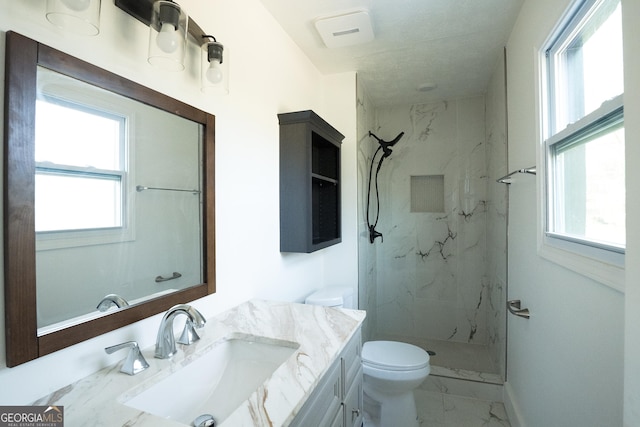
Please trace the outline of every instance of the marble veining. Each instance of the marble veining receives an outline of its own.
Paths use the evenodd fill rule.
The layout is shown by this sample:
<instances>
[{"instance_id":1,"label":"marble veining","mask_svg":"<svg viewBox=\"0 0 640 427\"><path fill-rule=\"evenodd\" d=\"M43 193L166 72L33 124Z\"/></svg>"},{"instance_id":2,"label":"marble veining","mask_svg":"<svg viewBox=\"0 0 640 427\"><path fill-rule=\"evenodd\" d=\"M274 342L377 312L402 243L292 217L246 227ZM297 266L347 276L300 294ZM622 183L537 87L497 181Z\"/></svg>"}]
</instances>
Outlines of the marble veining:
<instances>
[{"instance_id":1,"label":"marble veining","mask_svg":"<svg viewBox=\"0 0 640 427\"><path fill-rule=\"evenodd\" d=\"M359 81L358 88L358 147L359 277L359 305L368 312L368 321L363 332L364 339L392 339L413 343L427 338L475 348L479 345L488 348L496 372L505 372L506 321L505 304L507 291L506 276L506 230L508 206L507 185L495 183L495 179L507 173L507 139L505 109L504 68L499 64L485 96L415 105L374 108ZM405 136L395 147L380 173L381 207L379 229L385 236L384 242L369 243L364 213L370 159L376 146L367 136L369 129L386 138L404 130ZM445 175L445 211L436 213L411 213L409 184L411 175ZM449 370L443 374L455 376L456 372ZM466 376L466 368L460 374Z\"/></svg>"},{"instance_id":2,"label":"marble veining","mask_svg":"<svg viewBox=\"0 0 640 427\"><path fill-rule=\"evenodd\" d=\"M485 270L486 257L487 193L486 143L484 120L484 97L403 107L391 107L377 111L377 123L382 134L405 130L405 138L395 146L390 162L380 171L381 214L378 227L385 237L384 243L376 246L377 323L376 335L408 336L475 343L485 343L489 332L486 324L488 304ZM410 212L407 185L412 175L444 175L444 212L430 213ZM415 257L406 257L409 248L414 248Z\"/></svg>"},{"instance_id":3,"label":"marble veining","mask_svg":"<svg viewBox=\"0 0 640 427\"><path fill-rule=\"evenodd\" d=\"M430 249L425 252L419 250L416 254L421 257L422 261L429 257L431 253L435 250L440 256L443 260L447 260L452 254L446 251L445 249L448 242L455 240L457 234L452 231L447 224L447 234L445 238L441 240L436 240L433 244Z\"/></svg>"},{"instance_id":4,"label":"marble veining","mask_svg":"<svg viewBox=\"0 0 640 427\"><path fill-rule=\"evenodd\" d=\"M139 426L177 426L182 424L134 409L122 404L133 396L140 393L199 357L223 339L238 338L261 340L266 343L286 342L299 347L255 392L218 426L288 426L313 390L318 381L339 355L340 351L362 324L366 312L292 303L251 300L208 320L204 329L200 330L202 339L189 346L178 345L179 351L172 359L162 360L153 358L154 348L144 349L143 354L152 367L135 376L128 376L119 372L120 365L116 364L33 402L34 405L65 405L65 421L70 425L112 426L116 425Z\"/></svg>"}]
</instances>

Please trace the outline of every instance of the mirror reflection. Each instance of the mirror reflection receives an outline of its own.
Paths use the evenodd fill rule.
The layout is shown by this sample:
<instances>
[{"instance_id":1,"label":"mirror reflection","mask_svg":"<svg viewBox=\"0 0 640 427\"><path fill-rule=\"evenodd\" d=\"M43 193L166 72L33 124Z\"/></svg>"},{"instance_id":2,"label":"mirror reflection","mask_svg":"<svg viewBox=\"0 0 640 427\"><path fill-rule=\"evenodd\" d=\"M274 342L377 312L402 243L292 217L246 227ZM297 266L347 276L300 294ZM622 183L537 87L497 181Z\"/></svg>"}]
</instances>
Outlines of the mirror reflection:
<instances>
[{"instance_id":1,"label":"mirror reflection","mask_svg":"<svg viewBox=\"0 0 640 427\"><path fill-rule=\"evenodd\" d=\"M202 207L202 125L181 117L38 66L35 132L35 223L36 239L37 317L38 335L42 335L178 290L203 282Z\"/></svg>"}]
</instances>

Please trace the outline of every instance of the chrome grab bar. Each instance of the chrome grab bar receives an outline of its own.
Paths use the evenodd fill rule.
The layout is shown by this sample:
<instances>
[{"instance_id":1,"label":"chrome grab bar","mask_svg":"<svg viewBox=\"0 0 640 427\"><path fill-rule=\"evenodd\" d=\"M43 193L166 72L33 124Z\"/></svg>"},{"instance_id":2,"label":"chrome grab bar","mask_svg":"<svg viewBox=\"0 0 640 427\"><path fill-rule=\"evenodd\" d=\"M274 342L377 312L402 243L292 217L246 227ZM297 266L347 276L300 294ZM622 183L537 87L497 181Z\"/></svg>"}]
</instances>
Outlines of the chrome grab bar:
<instances>
[{"instance_id":1,"label":"chrome grab bar","mask_svg":"<svg viewBox=\"0 0 640 427\"><path fill-rule=\"evenodd\" d=\"M521 301L519 300L511 300L507 301L507 307L510 313L514 315L528 319L530 318L530 313L528 308L521 308Z\"/></svg>"},{"instance_id":2,"label":"chrome grab bar","mask_svg":"<svg viewBox=\"0 0 640 427\"><path fill-rule=\"evenodd\" d=\"M159 282L158 283L176 279L182 277L182 275L181 274L177 272L173 272L172 276L170 277L157 276L155 279L155 282Z\"/></svg>"}]
</instances>

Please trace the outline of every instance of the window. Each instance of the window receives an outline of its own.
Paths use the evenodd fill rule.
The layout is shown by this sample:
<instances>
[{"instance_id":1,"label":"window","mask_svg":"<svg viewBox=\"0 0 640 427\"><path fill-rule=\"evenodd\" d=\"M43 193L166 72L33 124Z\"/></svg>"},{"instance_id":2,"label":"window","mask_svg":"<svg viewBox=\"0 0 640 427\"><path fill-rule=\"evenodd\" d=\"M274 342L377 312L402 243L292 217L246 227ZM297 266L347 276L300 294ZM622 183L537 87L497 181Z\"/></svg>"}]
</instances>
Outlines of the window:
<instances>
[{"instance_id":1,"label":"window","mask_svg":"<svg viewBox=\"0 0 640 427\"><path fill-rule=\"evenodd\" d=\"M35 192L35 227L39 239L76 238L102 230L111 230L120 233L127 224L124 199L126 175L126 157L125 118L77 103L46 95L36 101L36 112L35 159L36 163Z\"/></svg>"},{"instance_id":2,"label":"window","mask_svg":"<svg viewBox=\"0 0 640 427\"><path fill-rule=\"evenodd\" d=\"M607 262L622 265L625 245L625 166L624 142L622 29L620 0L588 0L579 2L552 38L544 51L546 63L546 110L544 114L546 193L545 243Z\"/></svg>"}]
</instances>

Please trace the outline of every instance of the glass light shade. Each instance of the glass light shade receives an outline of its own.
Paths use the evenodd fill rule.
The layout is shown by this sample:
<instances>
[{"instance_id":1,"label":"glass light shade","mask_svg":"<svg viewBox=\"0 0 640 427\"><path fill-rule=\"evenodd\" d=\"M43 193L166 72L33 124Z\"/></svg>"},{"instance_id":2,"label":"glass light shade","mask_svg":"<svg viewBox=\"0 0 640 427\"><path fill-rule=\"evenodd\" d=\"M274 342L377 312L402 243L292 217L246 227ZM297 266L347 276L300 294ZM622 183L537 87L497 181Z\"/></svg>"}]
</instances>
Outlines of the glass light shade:
<instances>
[{"instance_id":1,"label":"glass light shade","mask_svg":"<svg viewBox=\"0 0 640 427\"><path fill-rule=\"evenodd\" d=\"M47 0L46 9L46 17L49 22L56 26L78 34L95 36L99 33L100 10L101 0Z\"/></svg>"},{"instance_id":2,"label":"glass light shade","mask_svg":"<svg viewBox=\"0 0 640 427\"><path fill-rule=\"evenodd\" d=\"M188 17L184 10L176 3L169 1L160 0L155 2L154 1L150 27L148 62L151 64L170 71L180 71L184 70L184 61L186 49Z\"/></svg>"},{"instance_id":3,"label":"glass light shade","mask_svg":"<svg viewBox=\"0 0 640 427\"><path fill-rule=\"evenodd\" d=\"M229 65L229 54L222 44L214 41L207 41L202 45L201 54L201 91L205 93L224 94L228 93Z\"/></svg>"}]
</instances>

